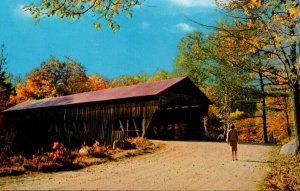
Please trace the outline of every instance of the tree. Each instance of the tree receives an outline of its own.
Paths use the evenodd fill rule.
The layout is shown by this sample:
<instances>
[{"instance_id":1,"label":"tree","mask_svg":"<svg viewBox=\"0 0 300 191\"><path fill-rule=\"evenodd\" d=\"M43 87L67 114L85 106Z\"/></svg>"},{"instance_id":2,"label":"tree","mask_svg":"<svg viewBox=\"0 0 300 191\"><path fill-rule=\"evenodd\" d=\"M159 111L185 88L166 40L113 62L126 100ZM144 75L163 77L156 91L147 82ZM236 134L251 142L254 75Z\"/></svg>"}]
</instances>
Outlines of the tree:
<instances>
[{"instance_id":1,"label":"tree","mask_svg":"<svg viewBox=\"0 0 300 191\"><path fill-rule=\"evenodd\" d=\"M92 91L95 91L109 88L109 80L97 74L92 74L94 75L89 76L88 83L90 88L88 88Z\"/></svg>"},{"instance_id":2,"label":"tree","mask_svg":"<svg viewBox=\"0 0 300 191\"><path fill-rule=\"evenodd\" d=\"M94 28L98 30L102 29L102 23L98 20L102 19L106 21L109 29L110 27L113 31L117 31L121 26L116 22L115 17L123 13L127 14L128 19L132 17L133 7L137 6L142 4L142 0L40 0L40 3L37 5L33 3L29 5L24 7L23 9L31 13L37 24L40 22L41 18L45 16L50 17L56 17L61 20L66 19L72 20L76 19L80 20L83 15L87 15L90 14L97 19L94 23Z\"/></svg>"},{"instance_id":3,"label":"tree","mask_svg":"<svg viewBox=\"0 0 300 191\"><path fill-rule=\"evenodd\" d=\"M84 67L80 64L74 61L69 58L66 58L66 61L62 62L55 58L56 57L51 57L48 61L41 64L39 68L34 70L29 74L25 80L25 86L20 83L17 84L16 91L16 96L11 96L11 102L16 104L25 101L32 99L41 99L51 97L55 97L83 92L90 91L89 78L86 76Z\"/></svg>"},{"instance_id":4,"label":"tree","mask_svg":"<svg viewBox=\"0 0 300 191\"><path fill-rule=\"evenodd\" d=\"M140 73L136 74L132 77L134 78L140 82L141 83L146 83L150 77L148 74L144 73Z\"/></svg>"},{"instance_id":5,"label":"tree","mask_svg":"<svg viewBox=\"0 0 300 191\"><path fill-rule=\"evenodd\" d=\"M9 97L14 93L13 88L13 86L9 79L9 75L7 71L6 70L5 66L7 63L7 59L5 53L5 46L3 43L0 47L0 112L8 108L9 104Z\"/></svg>"},{"instance_id":6,"label":"tree","mask_svg":"<svg viewBox=\"0 0 300 191\"><path fill-rule=\"evenodd\" d=\"M187 34L180 42L178 46L178 55L174 64L175 66L174 74L181 76L190 76L193 81L200 87L207 86L207 93L213 102L221 109L221 113L223 113L224 124L225 130L229 126L230 120L230 113L235 110L242 108L242 101L253 97L254 88L250 83L252 79L249 72L241 68L236 68L229 63L227 57L222 53L224 44L219 37L218 33L209 35L208 38L203 38L202 33L198 31L192 34Z\"/></svg>"},{"instance_id":7,"label":"tree","mask_svg":"<svg viewBox=\"0 0 300 191\"><path fill-rule=\"evenodd\" d=\"M168 72L167 71L162 69L158 69L147 81L148 82L153 82L157 81L170 79L173 78L173 75Z\"/></svg>"},{"instance_id":8,"label":"tree","mask_svg":"<svg viewBox=\"0 0 300 191\"><path fill-rule=\"evenodd\" d=\"M238 46L244 48L246 54L252 53L267 57L268 58L260 63L264 65L263 75L267 77L274 83L282 83L288 85L292 93L294 120L294 124L296 135L296 143L299 150L300 148L300 115L299 92L299 68L300 64L297 55L299 55L300 42L299 37L299 18L300 16L299 1L291 0L267 0L263 1L259 0L253 1L243 1L229 0L225 3L221 3L218 1L224 11L231 20L236 29L232 30L224 25L215 29L222 32L236 41ZM254 34L252 35L244 35L250 31Z\"/></svg>"},{"instance_id":9,"label":"tree","mask_svg":"<svg viewBox=\"0 0 300 191\"><path fill-rule=\"evenodd\" d=\"M174 72L176 76L189 76L195 84L199 86L199 87L203 87L205 82L208 78L209 76L206 68L205 67L205 63L207 59L206 54L205 46L206 42L204 38L203 39L203 34L199 31L195 32L191 34L187 34L184 38L182 38L178 46L178 54L174 63Z\"/></svg>"},{"instance_id":10,"label":"tree","mask_svg":"<svg viewBox=\"0 0 300 191\"><path fill-rule=\"evenodd\" d=\"M210 91L207 91L208 96L212 99L215 105L222 109L224 124L225 129L229 128L230 121L231 121L230 117L230 113L238 109L242 110L241 108L242 100L245 101L252 98L253 96L254 87L250 85L252 78L250 77L248 72L234 67L229 65L230 66L216 62L210 65L210 73L211 77L210 86L211 86Z\"/></svg>"},{"instance_id":11,"label":"tree","mask_svg":"<svg viewBox=\"0 0 300 191\"><path fill-rule=\"evenodd\" d=\"M254 100L261 99L262 105L261 110L262 108L263 130L263 134L264 142L267 143L268 141L267 128L267 124L265 97L265 85L266 77L263 75L265 71L269 71L269 67L262 64L263 60L267 58L262 55L257 54L256 52L252 52L239 45L240 41L224 32L220 30L209 36L208 43L210 47L209 49L215 60L219 60L220 64L231 66L236 68L237 71L247 72L251 77L253 85L254 85L260 88L260 92L253 87L248 87L249 93L246 94L249 95L248 99L251 98L251 100L244 100L243 103L249 105L253 105ZM236 26L227 23L220 26L222 27L226 27L227 30L239 30ZM253 36L253 31L247 31L244 33L244 37L249 36ZM259 85L255 85L255 78L258 78Z\"/></svg>"},{"instance_id":12,"label":"tree","mask_svg":"<svg viewBox=\"0 0 300 191\"><path fill-rule=\"evenodd\" d=\"M254 71L273 83L274 84L288 85L293 95L294 126L296 131L296 144L300 150L300 116L299 93L299 58L297 61L297 55L299 55L300 44L299 41L299 2L294 0L250 0L246 1L230 0L216 0L217 4L224 12L224 17L226 20L222 25L214 26L209 26L196 22L200 25L218 31L223 40L224 48L223 52L232 52L226 56L230 58L227 62L238 67Z\"/></svg>"},{"instance_id":13,"label":"tree","mask_svg":"<svg viewBox=\"0 0 300 191\"><path fill-rule=\"evenodd\" d=\"M114 87L119 87L123 86L134 85L140 83L139 79L136 78L132 76L126 75L122 75L116 78L111 81L111 86Z\"/></svg>"}]
</instances>

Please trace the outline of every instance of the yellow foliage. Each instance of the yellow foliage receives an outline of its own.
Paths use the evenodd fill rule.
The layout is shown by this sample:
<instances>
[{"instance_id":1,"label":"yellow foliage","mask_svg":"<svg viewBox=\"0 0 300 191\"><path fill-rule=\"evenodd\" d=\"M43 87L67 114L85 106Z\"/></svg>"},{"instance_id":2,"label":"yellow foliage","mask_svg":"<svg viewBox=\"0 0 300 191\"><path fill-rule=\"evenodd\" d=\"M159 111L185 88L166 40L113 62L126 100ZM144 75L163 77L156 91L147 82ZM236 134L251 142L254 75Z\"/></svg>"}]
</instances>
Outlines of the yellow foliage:
<instances>
[{"instance_id":1,"label":"yellow foliage","mask_svg":"<svg viewBox=\"0 0 300 191\"><path fill-rule=\"evenodd\" d=\"M236 119L244 115L245 113L243 111L239 111L237 108L236 111L231 113L230 114L230 118L235 119Z\"/></svg>"},{"instance_id":2,"label":"yellow foliage","mask_svg":"<svg viewBox=\"0 0 300 191\"><path fill-rule=\"evenodd\" d=\"M249 11L256 8L260 8L261 6L261 0L251 0L250 2L246 4L244 8L245 8L245 14L249 14Z\"/></svg>"},{"instance_id":3,"label":"yellow foliage","mask_svg":"<svg viewBox=\"0 0 300 191\"><path fill-rule=\"evenodd\" d=\"M88 81L91 91L93 91L109 88L109 87L110 86L106 85L106 81L105 79L100 77L96 75L93 75L89 77Z\"/></svg>"},{"instance_id":4,"label":"yellow foliage","mask_svg":"<svg viewBox=\"0 0 300 191\"><path fill-rule=\"evenodd\" d=\"M252 4L248 6L251 6L253 9L255 7L260 8L261 6L261 0L251 0L250 4Z\"/></svg>"}]
</instances>

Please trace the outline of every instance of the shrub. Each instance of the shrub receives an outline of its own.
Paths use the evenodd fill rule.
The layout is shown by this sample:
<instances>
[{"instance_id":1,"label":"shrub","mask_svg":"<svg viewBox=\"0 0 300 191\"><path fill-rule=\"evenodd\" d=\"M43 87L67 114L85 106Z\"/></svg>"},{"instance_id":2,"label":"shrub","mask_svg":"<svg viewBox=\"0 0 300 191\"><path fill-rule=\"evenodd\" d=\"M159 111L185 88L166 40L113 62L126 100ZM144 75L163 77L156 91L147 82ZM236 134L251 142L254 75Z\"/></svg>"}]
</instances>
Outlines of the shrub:
<instances>
[{"instance_id":1,"label":"shrub","mask_svg":"<svg viewBox=\"0 0 300 191\"><path fill-rule=\"evenodd\" d=\"M127 139L128 142L132 143L137 147L143 147L141 148L145 147L150 146L148 145L152 144L152 142L142 137L137 137L133 138Z\"/></svg>"},{"instance_id":2,"label":"shrub","mask_svg":"<svg viewBox=\"0 0 300 191\"><path fill-rule=\"evenodd\" d=\"M41 157L39 156L32 156L34 157L30 160L26 160L23 165L26 170L31 171L38 171L40 162L41 162Z\"/></svg>"},{"instance_id":3,"label":"shrub","mask_svg":"<svg viewBox=\"0 0 300 191\"><path fill-rule=\"evenodd\" d=\"M101 144L96 140L90 152L90 154L94 157L100 158L111 157L113 155L113 151L111 147L101 146Z\"/></svg>"},{"instance_id":4,"label":"shrub","mask_svg":"<svg viewBox=\"0 0 300 191\"><path fill-rule=\"evenodd\" d=\"M54 161L52 162L62 163L66 163L71 162L70 155L70 154L67 149L66 149L62 143L56 142L55 142L52 148L53 151L51 152L47 152L46 154L50 160Z\"/></svg>"}]
</instances>

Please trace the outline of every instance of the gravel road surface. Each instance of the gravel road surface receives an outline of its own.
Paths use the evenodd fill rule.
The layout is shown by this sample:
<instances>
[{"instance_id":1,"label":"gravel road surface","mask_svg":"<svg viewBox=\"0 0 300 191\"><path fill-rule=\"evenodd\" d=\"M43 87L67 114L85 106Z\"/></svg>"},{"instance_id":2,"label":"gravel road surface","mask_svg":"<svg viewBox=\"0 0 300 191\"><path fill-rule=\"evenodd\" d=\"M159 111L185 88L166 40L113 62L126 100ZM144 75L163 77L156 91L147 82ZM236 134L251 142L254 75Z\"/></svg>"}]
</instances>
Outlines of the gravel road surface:
<instances>
[{"instance_id":1,"label":"gravel road surface","mask_svg":"<svg viewBox=\"0 0 300 191\"><path fill-rule=\"evenodd\" d=\"M166 147L154 153L121 160L122 161L112 162L91 166L80 170L63 172L49 173L35 173L26 175L11 177L4 177L0 178L0 189L3 190L255 190L257 183L263 178L263 171L261 167L267 161L268 153L273 147L267 146L238 144L238 161L232 161L230 147L225 143L181 141L164 141Z\"/></svg>"}]
</instances>

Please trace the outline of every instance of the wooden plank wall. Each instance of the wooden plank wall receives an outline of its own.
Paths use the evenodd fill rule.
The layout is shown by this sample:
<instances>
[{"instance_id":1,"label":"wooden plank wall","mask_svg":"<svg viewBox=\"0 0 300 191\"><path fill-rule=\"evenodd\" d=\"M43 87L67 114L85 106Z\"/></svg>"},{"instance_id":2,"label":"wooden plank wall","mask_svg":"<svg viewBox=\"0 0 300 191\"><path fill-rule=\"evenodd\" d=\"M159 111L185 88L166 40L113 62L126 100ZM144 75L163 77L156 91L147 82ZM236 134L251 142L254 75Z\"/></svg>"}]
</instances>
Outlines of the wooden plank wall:
<instances>
[{"instance_id":1,"label":"wooden plank wall","mask_svg":"<svg viewBox=\"0 0 300 191\"><path fill-rule=\"evenodd\" d=\"M116 119L126 119L142 118L142 127L140 127L142 137L145 133L146 129L150 122L154 113L158 108L158 101L142 101L138 102L131 102L116 104L85 106L81 106L65 108L34 110L23 112L16 112L5 115L5 128L13 142L13 147L22 150L35 150L41 147L50 149L54 142L58 141L63 143L68 147L78 147L82 144L92 145L97 140L103 145L111 145L115 139L127 138L126 132L119 132L113 131L113 126Z\"/></svg>"}]
</instances>

